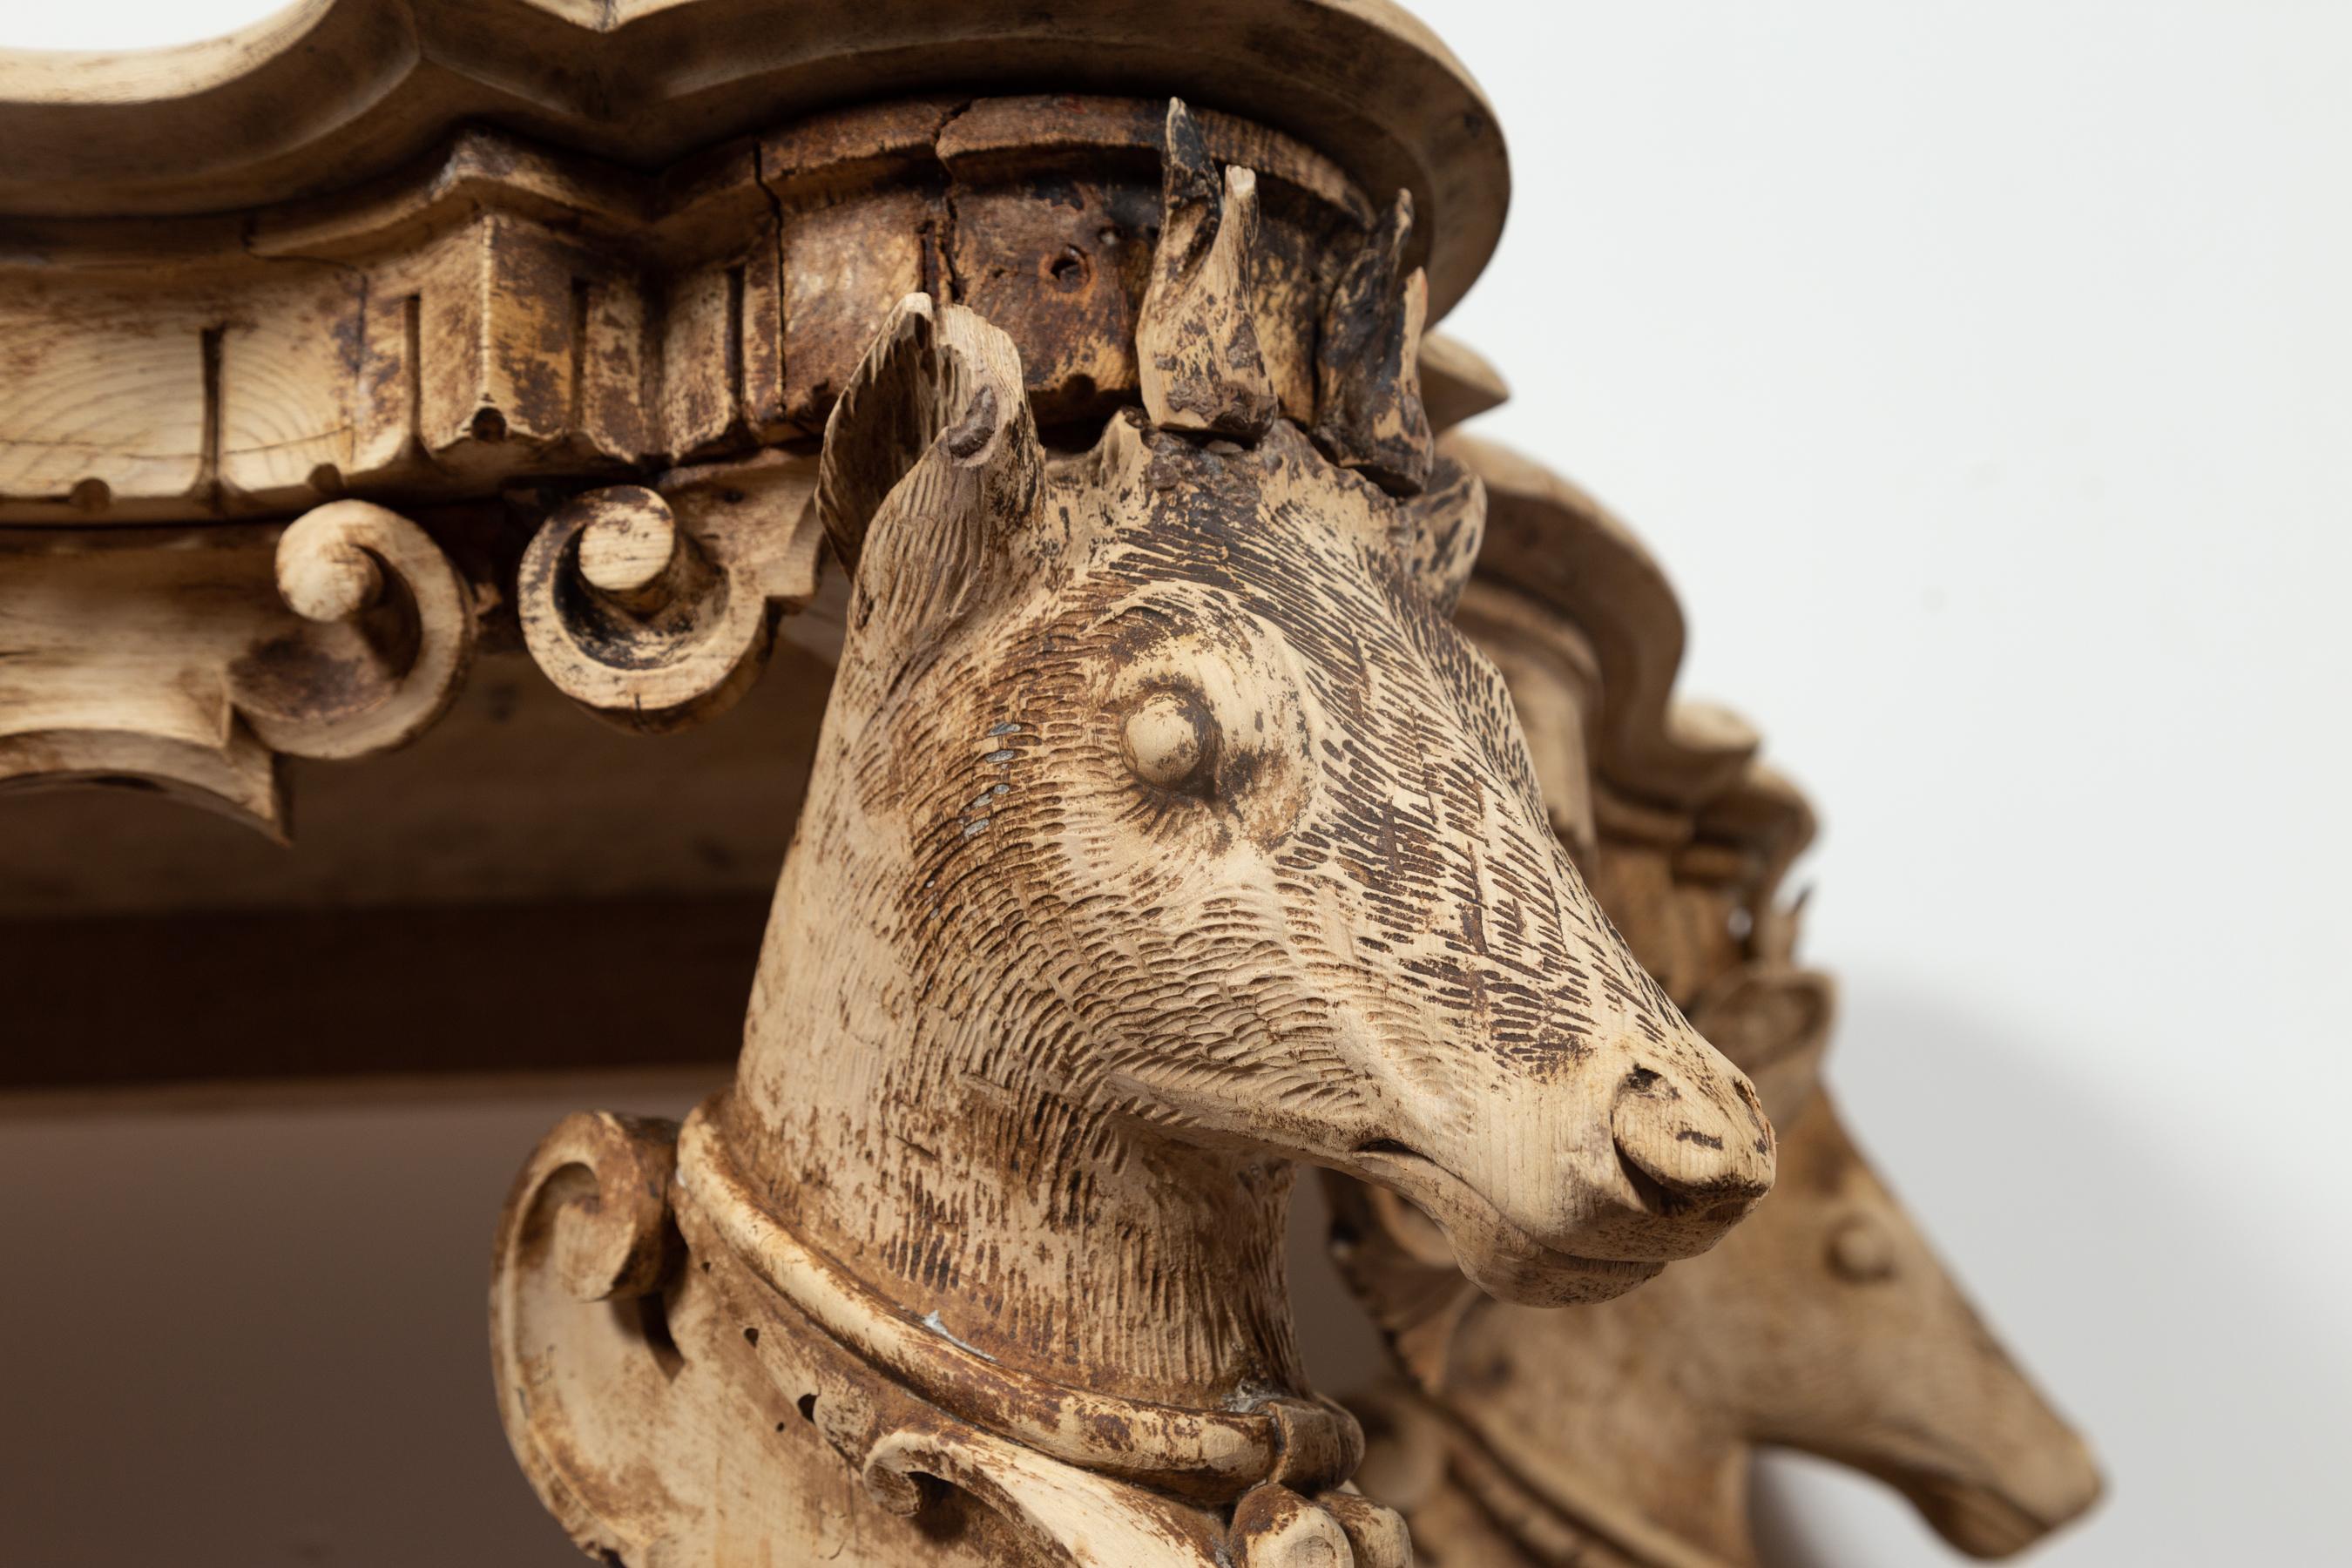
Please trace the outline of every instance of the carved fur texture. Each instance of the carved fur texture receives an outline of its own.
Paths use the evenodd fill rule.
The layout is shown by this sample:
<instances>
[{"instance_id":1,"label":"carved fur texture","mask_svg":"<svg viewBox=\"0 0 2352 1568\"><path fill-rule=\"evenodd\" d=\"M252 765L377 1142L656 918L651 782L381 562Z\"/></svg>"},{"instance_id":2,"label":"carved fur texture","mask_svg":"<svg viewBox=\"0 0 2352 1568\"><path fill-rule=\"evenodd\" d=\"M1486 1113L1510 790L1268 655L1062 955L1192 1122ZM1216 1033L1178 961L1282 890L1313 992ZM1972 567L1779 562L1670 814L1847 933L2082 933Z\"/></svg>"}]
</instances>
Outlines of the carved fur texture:
<instances>
[{"instance_id":1,"label":"carved fur texture","mask_svg":"<svg viewBox=\"0 0 2352 1568\"><path fill-rule=\"evenodd\" d=\"M1306 1161L1374 1181L1431 1214L1482 1285L1528 1303L1605 1300L1714 1243L1769 1187L1774 1145L1755 1093L1633 960L1554 839L1501 679L1446 618L1479 534L1482 490L1450 465L1409 500L1336 465L1285 419L1250 446L1116 415L1088 452L1050 459L1039 444L1012 342L971 310L913 295L887 321L831 420L814 502L838 554L856 564L840 668L762 953L735 1087L687 1126L675 1209L692 1261L665 1289L683 1370L648 1404L646 1357L609 1318L572 1320L584 1348L551 1357L529 1427L560 1454L586 1451L563 1413L587 1411L604 1442L601 1479L562 1469L550 1497L622 1490L653 1563L723 1538L790 1548L843 1493L842 1461L865 1479L856 1561L897 1562L870 1510L911 1517L938 1561L1090 1561L1073 1541L1166 1541L1141 1563L1403 1562L1394 1518L1339 1489L1361 1449L1354 1422L1306 1388L1280 1259L1293 1166ZM756 1501L712 1490L801 1430L775 1404L824 1434ZM645 1502L632 1458L674 1502Z\"/></svg>"}]
</instances>

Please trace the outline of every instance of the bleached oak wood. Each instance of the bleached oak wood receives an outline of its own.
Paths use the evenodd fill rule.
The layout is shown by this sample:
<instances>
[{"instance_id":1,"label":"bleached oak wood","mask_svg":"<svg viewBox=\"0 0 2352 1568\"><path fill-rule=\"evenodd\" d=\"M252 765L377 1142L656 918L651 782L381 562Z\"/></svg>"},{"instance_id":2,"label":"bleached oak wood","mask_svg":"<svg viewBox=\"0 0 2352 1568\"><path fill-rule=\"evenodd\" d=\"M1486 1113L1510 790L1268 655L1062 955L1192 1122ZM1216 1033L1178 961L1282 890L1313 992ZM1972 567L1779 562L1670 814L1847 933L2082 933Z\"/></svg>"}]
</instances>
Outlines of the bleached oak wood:
<instances>
[{"instance_id":1,"label":"bleached oak wood","mask_svg":"<svg viewBox=\"0 0 2352 1568\"><path fill-rule=\"evenodd\" d=\"M1626 1299L1550 1314L1484 1299L1461 1279L1446 1238L1391 1194L1335 1182L1336 1241L1344 1271L1388 1337L1401 1376L1356 1402L1371 1435L1363 1486L1408 1515L1425 1564L1753 1568L1748 1474L1759 1446L1792 1446L1866 1471L1897 1488L1950 1542L1975 1556L2019 1552L2090 1507L2100 1483L2085 1447L1993 1340L1911 1219L1855 1149L1819 1078L1835 1007L1830 980L1793 960L1801 903L1780 896L1788 869L1814 835L1812 808L1789 782L1751 759L1754 733L1730 717L1670 701L1683 627L1669 590L1623 526L1575 489L1501 449L1457 438L1447 444L1493 481L1497 528L1459 617L1495 658L1526 726L1553 824L1633 952L1704 1036L1750 1076L1780 1137L1780 1180L1755 1215L1710 1249Z\"/></svg>"},{"instance_id":2,"label":"bleached oak wood","mask_svg":"<svg viewBox=\"0 0 2352 1568\"><path fill-rule=\"evenodd\" d=\"M1770 1140L1748 1091L1627 962L1549 832L1500 684L1442 617L1467 569L1480 493L1444 464L1425 497L1401 500L1334 466L1283 420L1254 446L1189 440L1126 412L1087 454L1051 459L1038 445L1013 342L971 311L917 296L899 307L832 416L816 500L836 554L856 566L848 633L803 818L772 916L735 1089L687 1123L670 1199L688 1253L662 1292L667 1340L628 1312L562 1306L530 1237L564 1211L563 1141L519 1185L501 1258L500 1378L530 1390L510 1433L575 1537L641 1562L709 1561L727 1540L839 1542L848 1561L917 1561L899 1528L930 1531L927 1560L1192 1562L1404 1562L1395 1521L1340 1488L1358 1453L1354 1424L1305 1390L1277 1262L1292 1161L1338 1167L1413 1197L1490 1289L1546 1303L1613 1296L1722 1234L1769 1181ZM726 1478L760 1468L779 1479L753 1498Z\"/></svg>"},{"instance_id":3,"label":"bleached oak wood","mask_svg":"<svg viewBox=\"0 0 2352 1568\"><path fill-rule=\"evenodd\" d=\"M475 595L434 540L409 520L371 503L346 500L318 508L285 528L255 526L179 532L164 540L100 531L0 532L0 788L27 789L93 783L163 790L244 818L276 837L287 830L280 757L346 759L387 750L411 740L446 709L473 655Z\"/></svg>"},{"instance_id":4,"label":"bleached oak wood","mask_svg":"<svg viewBox=\"0 0 2352 1568\"><path fill-rule=\"evenodd\" d=\"M311 0L233 39L146 58L1 58L0 523L0 773L16 784L138 780L205 795L282 829L284 757L354 758L404 743L450 704L477 641L521 645L566 697L627 730L671 731L740 699L792 610L801 693L828 710L796 848L777 895L735 1086L680 1129L594 1115L559 1127L520 1176L501 1227L492 1318L501 1408L529 1477L582 1544L633 1564L787 1561L1403 1564L1403 1521L1350 1489L1358 1428L1303 1383L1277 1255L1292 1163L1349 1172L1382 1312L1425 1383L1392 1404L1435 1485L1413 1504L1451 1551L1483 1528L1556 1553L1612 1550L1446 1397L1462 1344L1519 1352L1571 1320L1477 1303L1455 1267L1514 1301L1600 1300L1708 1246L1756 1202L1773 1166L1767 1101L1804 1127L1851 1210L1870 1196L1812 1089L1828 998L1790 959L1796 913L1773 896L1811 822L1736 719L1671 700L1680 611L1631 535L1561 480L1444 430L1503 396L1491 366L1423 330L1469 284L1498 231L1507 177L1484 100L1434 39L1382 0L1204 0L1172 26L1163 6L672 0ZM1754 1265L1766 1300L1802 1253L1857 1288L1918 1272L1900 1235L1846 1213L1822 1254L1801 1226ZM2005 1545L2049 1499L1947 1483L1921 1500L1965 1544ZM1739 1454L1706 1450L1673 1477L1609 1478L1597 1494L1679 1510L1639 1483L1721 1490ZM1549 1359L1479 1407L1518 1418L1585 1386ZM1607 1415L1619 1434L1664 1426L1688 1380ZM1455 610L1518 690L1514 703L1445 618ZM1754 1070L1764 1099L1691 1030L1679 1004ZM1468 582L1490 531L1512 569Z\"/></svg>"},{"instance_id":5,"label":"bleached oak wood","mask_svg":"<svg viewBox=\"0 0 2352 1568\"><path fill-rule=\"evenodd\" d=\"M1083 6L1042 8L1024 0L878 5L868 0L305 0L229 37L175 48L105 56L0 50L0 213L100 216L219 213L343 186L425 153L454 125L481 121L637 168L656 167L734 137L840 105L919 94L1026 91L1139 95L1161 107L1170 94L1232 109L1337 158L1373 191L1410 190L1425 226L1410 259L1429 268L1435 315L1452 307L1482 268L1500 232L1510 184L1502 139L1484 94L1428 26L1389 0L1194 0L1179 19L1155 0L1094 0Z\"/></svg>"}]
</instances>

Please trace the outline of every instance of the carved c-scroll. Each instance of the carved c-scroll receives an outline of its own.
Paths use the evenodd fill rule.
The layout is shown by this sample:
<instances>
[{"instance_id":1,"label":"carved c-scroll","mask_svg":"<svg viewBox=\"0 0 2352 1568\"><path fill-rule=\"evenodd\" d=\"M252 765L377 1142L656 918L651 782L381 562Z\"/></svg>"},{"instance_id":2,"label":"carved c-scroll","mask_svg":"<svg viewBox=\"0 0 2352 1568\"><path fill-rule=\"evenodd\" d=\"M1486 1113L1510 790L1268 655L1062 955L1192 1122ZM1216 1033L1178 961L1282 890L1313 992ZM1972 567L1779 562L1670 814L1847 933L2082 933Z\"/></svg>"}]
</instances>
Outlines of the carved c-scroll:
<instances>
[{"instance_id":1,"label":"carved c-scroll","mask_svg":"<svg viewBox=\"0 0 2352 1568\"><path fill-rule=\"evenodd\" d=\"M254 647L231 668L238 706L263 743L281 753L322 759L353 758L397 747L416 737L446 710L470 659L474 638L472 595L454 565L418 525L380 506L356 500L330 502L305 514L280 535L275 554L275 577L282 601L310 625Z\"/></svg>"},{"instance_id":2,"label":"carved c-scroll","mask_svg":"<svg viewBox=\"0 0 2352 1568\"><path fill-rule=\"evenodd\" d=\"M285 529L244 525L163 537L21 530L0 539L0 585L11 608L0 646L0 787L106 784L157 789L247 820L282 840L288 818L280 756L345 760L390 749L413 739L447 707L470 662L477 630L471 589L432 538L408 519L370 503L344 500L315 509Z\"/></svg>"},{"instance_id":3,"label":"carved c-scroll","mask_svg":"<svg viewBox=\"0 0 2352 1568\"><path fill-rule=\"evenodd\" d=\"M661 733L725 710L756 679L771 647L775 611L803 605L816 592L821 531L810 503L815 484L815 458L771 451L750 461L681 471L657 489L636 485L613 486L577 496L550 515L522 556L518 580L520 620L531 656L555 685L591 712L627 729Z\"/></svg>"},{"instance_id":4,"label":"carved c-scroll","mask_svg":"<svg viewBox=\"0 0 2352 1568\"><path fill-rule=\"evenodd\" d=\"M500 1412L519 1460L541 1495L574 1539L618 1562L677 1526L678 1501L642 1473L631 1431L599 1423L600 1404L579 1396L589 1386L629 1388L646 1413L659 1407L667 1331L647 1331L647 1307L675 1258L667 1194L675 1161L676 1124L601 1112L568 1116L542 1140L516 1182L499 1223L491 1292L492 1360ZM610 1302L612 1310L583 1313L581 1306Z\"/></svg>"}]
</instances>

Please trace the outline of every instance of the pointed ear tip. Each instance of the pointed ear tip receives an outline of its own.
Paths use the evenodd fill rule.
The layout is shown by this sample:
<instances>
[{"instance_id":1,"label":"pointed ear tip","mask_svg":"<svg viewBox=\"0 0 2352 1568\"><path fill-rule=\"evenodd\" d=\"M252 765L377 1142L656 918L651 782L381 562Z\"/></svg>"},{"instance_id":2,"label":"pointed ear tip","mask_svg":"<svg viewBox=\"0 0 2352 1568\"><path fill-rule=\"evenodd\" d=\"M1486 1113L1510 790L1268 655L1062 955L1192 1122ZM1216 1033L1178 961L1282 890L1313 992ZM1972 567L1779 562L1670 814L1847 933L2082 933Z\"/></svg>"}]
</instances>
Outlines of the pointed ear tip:
<instances>
[{"instance_id":1,"label":"pointed ear tip","mask_svg":"<svg viewBox=\"0 0 2352 1568\"><path fill-rule=\"evenodd\" d=\"M938 303L929 291L918 290L902 295L895 303L885 324L885 331L908 331L909 322L919 321L928 326L935 324L939 314Z\"/></svg>"}]
</instances>

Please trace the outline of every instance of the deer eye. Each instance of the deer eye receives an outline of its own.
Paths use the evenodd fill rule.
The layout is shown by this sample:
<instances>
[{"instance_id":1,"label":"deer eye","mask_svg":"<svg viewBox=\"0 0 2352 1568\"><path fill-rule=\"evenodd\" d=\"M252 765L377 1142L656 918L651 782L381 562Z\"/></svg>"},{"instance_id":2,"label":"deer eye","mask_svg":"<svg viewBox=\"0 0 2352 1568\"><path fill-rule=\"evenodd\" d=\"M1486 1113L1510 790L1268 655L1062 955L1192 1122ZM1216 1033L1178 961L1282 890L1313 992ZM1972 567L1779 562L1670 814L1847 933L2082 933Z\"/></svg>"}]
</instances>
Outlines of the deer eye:
<instances>
[{"instance_id":1,"label":"deer eye","mask_svg":"<svg viewBox=\"0 0 2352 1568\"><path fill-rule=\"evenodd\" d=\"M1129 766L1137 778L1153 787L1168 791L1203 794L1213 770L1217 727L1200 700L1192 693L1161 689L1149 694L1129 713L1124 729L1124 744Z\"/></svg>"},{"instance_id":2,"label":"deer eye","mask_svg":"<svg viewBox=\"0 0 2352 1568\"><path fill-rule=\"evenodd\" d=\"M1837 1227L1831 1237L1828 1259L1836 1273L1853 1283L1871 1283L1884 1280L1895 1273L1895 1260L1892 1240L1884 1227L1864 1217L1853 1217Z\"/></svg>"}]
</instances>

